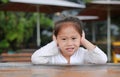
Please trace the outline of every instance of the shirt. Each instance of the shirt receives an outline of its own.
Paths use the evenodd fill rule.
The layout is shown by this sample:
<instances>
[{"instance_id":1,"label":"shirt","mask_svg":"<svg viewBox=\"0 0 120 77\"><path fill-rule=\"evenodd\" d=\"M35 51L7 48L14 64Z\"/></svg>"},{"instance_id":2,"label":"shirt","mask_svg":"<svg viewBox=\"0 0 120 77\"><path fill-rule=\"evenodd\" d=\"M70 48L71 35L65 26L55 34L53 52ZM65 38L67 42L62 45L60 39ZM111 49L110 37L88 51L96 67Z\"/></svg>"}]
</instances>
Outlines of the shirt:
<instances>
[{"instance_id":1,"label":"shirt","mask_svg":"<svg viewBox=\"0 0 120 77\"><path fill-rule=\"evenodd\" d=\"M33 64L48 64L46 63L53 64L67 64L67 61L64 57L60 52L58 47L57 46L55 41L53 41L49 43L43 47L35 51L31 57L31 60ZM82 47L79 48L70 58L70 64L77 64L92 63L99 64L106 63L107 61L107 57L106 55L100 48L96 46L96 48L91 51L88 50Z\"/></svg>"}]
</instances>

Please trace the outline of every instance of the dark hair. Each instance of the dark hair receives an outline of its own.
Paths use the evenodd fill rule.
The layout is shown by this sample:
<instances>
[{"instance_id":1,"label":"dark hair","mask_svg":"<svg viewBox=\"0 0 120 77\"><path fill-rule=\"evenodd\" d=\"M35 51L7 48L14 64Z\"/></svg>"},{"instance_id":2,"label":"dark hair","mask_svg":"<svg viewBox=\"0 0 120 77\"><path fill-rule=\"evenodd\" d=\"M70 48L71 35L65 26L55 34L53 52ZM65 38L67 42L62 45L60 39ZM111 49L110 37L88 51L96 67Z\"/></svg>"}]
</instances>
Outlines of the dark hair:
<instances>
[{"instance_id":1,"label":"dark hair","mask_svg":"<svg viewBox=\"0 0 120 77\"><path fill-rule=\"evenodd\" d=\"M77 31L80 35L81 37L82 35L82 25L81 20L80 20L76 17L66 17L64 18L63 19L56 22L55 22L54 26L55 24L54 28L53 33L57 38L58 33L63 26L61 25L64 23L65 23L69 22L74 24L72 25Z\"/></svg>"}]
</instances>

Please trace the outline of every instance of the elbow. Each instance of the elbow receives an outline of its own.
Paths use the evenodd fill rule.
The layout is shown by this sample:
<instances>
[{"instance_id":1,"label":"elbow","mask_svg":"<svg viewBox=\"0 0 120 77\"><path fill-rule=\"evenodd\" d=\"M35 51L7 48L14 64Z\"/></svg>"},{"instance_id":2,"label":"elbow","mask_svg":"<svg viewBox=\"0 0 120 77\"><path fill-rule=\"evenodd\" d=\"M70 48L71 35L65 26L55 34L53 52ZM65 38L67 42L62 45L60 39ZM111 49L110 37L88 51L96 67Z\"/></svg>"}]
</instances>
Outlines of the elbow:
<instances>
[{"instance_id":1,"label":"elbow","mask_svg":"<svg viewBox=\"0 0 120 77\"><path fill-rule=\"evenodd\" d=\"M107 56L100 56L96 58L92 58L90 61L92 62L89 63L99 64L103 64L107 63Z\"/></svg>"},{"instance_id":2,"label":"elbow","mask_svg":"<svg viewBox=\"0 0 120 77\"><path fill-rule=\"evenodd\" d=\"M97 63L102 64L108 63L107 62L107 58L104 58L102 59Z\"/></svg>"},{"instance_id":3,"label":"elbow","mask_svg":"<svg viewBox=\"0 0 120 77\"><path fill-rule=\"evenodd\" d=\"M99 61L98 59L97 64L103 64L107 63L107 56L99 58Z\"/></svg>"},{"instance_id":4,"label":"elbow","mask_svg":"<svg viewBox=\"0 0 120 77\"><path fill-rule=\"evenodd\" d=\"M101 57L101 63L103 64L107 63L107 59L108 61L107 56L108 55L103 55L105 56Z\"/></svg>"},{"instance_id":5,"label":"elbow","mask_svg":"<svg viewBox=\"0 0 120 77\"><path fill-rule=\"evenodd\" d=\"M31 59L32 64L47 64L48 63L48 59L44 57L40 57L32 56Z\"/></svg>"}]
</instances>

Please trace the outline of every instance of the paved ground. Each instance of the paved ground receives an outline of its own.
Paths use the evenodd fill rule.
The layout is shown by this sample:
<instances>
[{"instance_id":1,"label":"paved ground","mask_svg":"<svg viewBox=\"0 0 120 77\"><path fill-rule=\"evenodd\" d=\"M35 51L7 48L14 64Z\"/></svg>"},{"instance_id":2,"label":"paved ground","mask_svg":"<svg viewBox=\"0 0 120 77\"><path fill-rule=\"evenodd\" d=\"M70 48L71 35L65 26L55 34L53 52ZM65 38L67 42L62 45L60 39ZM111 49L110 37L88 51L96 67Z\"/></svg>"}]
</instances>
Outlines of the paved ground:
<instances>
[{"instance_id":1,"label":"paved ground","mask_svg":"<svg viewBox=\"0 0 120 77\"><path fill-rule=\"evenodd\" d=\"M33 65L30 63L0 63L0 77L120 77L120 64L107 64L97 65L93 64L83 65Z\"/></svg>"}]
</instances>

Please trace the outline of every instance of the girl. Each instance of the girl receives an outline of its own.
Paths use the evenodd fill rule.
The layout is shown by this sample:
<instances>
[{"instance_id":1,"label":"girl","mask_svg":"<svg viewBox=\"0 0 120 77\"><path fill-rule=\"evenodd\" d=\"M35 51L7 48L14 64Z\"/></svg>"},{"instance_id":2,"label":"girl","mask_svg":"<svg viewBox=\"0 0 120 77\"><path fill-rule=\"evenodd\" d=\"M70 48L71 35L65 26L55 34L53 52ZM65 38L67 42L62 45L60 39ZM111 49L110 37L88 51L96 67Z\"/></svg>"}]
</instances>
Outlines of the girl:
<instances>
[{"instance_id":1,"label":"girl","mask_svg":"<svg viewBox=\"0 0 120 77\"><path fill-rule=\"evenodd\" d=\"M85 35L82 29L80 21L78 18L71 17L67 17L67 18L62 19L64 20L59 20L59 21L55 23L55 26L53 32L53 41L48 44L45 46L39 49L35 52L33 54L31 58L32 63L35 64L48 64L46 63L53 64L76 64L93 63L99 64L106 63L107 61L107 57L105 53L99 48L95 45L88 41L85 37ZM84 47L80 47L81 44Z\"/></svg>"}]
</instances>

